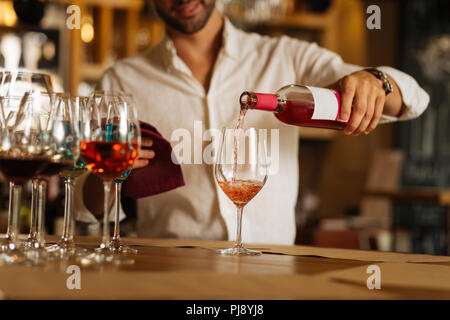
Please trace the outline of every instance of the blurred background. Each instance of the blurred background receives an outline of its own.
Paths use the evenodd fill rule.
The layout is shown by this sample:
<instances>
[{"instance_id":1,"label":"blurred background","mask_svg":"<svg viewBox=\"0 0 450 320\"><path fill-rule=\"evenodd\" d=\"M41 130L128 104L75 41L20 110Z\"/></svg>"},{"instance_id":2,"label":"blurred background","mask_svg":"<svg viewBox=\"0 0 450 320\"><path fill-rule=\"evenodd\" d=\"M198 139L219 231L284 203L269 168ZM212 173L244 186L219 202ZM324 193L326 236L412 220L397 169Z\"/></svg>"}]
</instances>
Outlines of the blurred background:
<instances>
[{"instance_id":1,"label":"blurred background","mask_svg":"<svg viewBox=\"0 0 450 320\"><path fill-rule=\"evenodd\" d=\"M345 62L366 66L390 65L411 74L432 97L426 112L418 120L381 126L369 136L348 137L339 132L303 128L299 130L300 187L297 208L297 244L435 254L450 254L450 0L392 0L376 1L352 0L217 0L217 5L232 21L236 26L245 30L276 36L284 34L297 38L315 42L341 55ZM55 82L60 89L74 94L87 95L104 71L117 60L153 47L160 41L164 33L164 27L154 14L148 0L56 0L50 1L28 0L0 0L0 68L22 68L50 71L54 76ZM49 203L47 209L47 232L59 234L63 211L63 195L58 178L53 178L49 191ZM366 26L367 7L374 4L381 8L381 29L368 30ZM2 180L0 202L0 233L5 232L8 203L8 184ZM134 236L135 202L123 199L128 216L122 229L123 235ZM81 9L80 29L68 30L66 22L71 13L66 10L74 3ZM22 216L22 229L27 233L30 198L25 195Z\"/></svg>"}]
</instances>

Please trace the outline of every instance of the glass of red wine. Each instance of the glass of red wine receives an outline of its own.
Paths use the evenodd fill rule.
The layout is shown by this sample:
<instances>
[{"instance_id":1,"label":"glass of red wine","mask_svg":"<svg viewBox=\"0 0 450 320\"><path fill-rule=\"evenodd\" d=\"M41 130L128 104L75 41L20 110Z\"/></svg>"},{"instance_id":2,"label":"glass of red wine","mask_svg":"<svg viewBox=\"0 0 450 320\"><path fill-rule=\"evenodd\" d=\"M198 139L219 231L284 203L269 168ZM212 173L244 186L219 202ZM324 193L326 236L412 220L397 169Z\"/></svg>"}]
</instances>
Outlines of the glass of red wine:
<instances>
[{"instance_id":1,"label":"glass of red wine","mask_svg":"<svg viewBox=\"0 0 450 320\"><path fill-rule=\"evenodd\" d=\"M32 177L32 196L30 220L30 229L27 240L22 243L23 248L28 258L36 264L46 263L47 259L43 229L44 210L46 190L46 178L57 167L62 164L55 160L59 158L58 149L62 146L54 147L55 143L59 140L53 139L53 121L55 117L56 110L54 110L56 100L59 95L55 94L41 93L40 100L39 119L42 130L42 138L48 146L47 153L51 159L44 168L40 171L39 176ZM54 133L59 134L56 129Z\"/></svg>"},{"instance_id":2,"label":"glass of red wine","mask_svg":"<svg viewBox=\"0 0 450 320\"><path fill-rule=\"evenodd\" d=\"M52 153L50 146L50 140L47 138L44 125L41 117L43 104L41 104L43 97L40 91L27 91L23 96L19 97L8 96L0 98L0 170L5 177L12 183L10 206L12 214L10 224L8 227L8 236L3 246L0 263L12 263L29 262L22 250L17 240L19 229L19 223L22 186L32 178L40 173L45 167L49 163Z\"/></svg>"},{"instance_id":3,"label":"glass of red wine","mask_svg":"<svg viewBox=\"0 0 450 320\"><path fill-rule=\"evenodd\" d=\"M5 98L12 97L12 100L3 100L5 101L4 105L5 109L4 121L9 123L14 120L19 105L18 100L31 90L40 91L44 96L53 92L53 86L50 74L39 72L35 72L24 70L2 70L0 73L0 96ZM11 232L12 232L13 202L12 204L14 186L12 181L10 181L10 195L8 215L8 228L4 244L0 246L0 253L3 249L7 249L12 237Z\"/></svg>"},{"instance_id":4,"label":"glass of red wine","mask_svg":"<svg viewBox=\"0 0 450 320\"><path fill-rule=\"evenodd\" d=\"M109 216L110 211L110 194L113 181L124 175L125 172L131 169L137 157L141 142L140 128L135 107L124 99L118 99L116 94L101 92L95 92L90 98L87 109L90 116L84 118L81 125L82 138L80 148L81 155L88 169L95 175L103 181L104 189L103 236L100 246L88 259L101 263L111 262L120 263L124 261L114 255L110 248Z\"/></svg>"},{"instance_id":5,"label":"glass of red wine","mask_svg":"<svg viewBox=\"0 0 450 320\"><path fill-rule=\"evenodd\" d=\"M237 129L227 128L222 131L222 139L221 143L214 167L214 175L219 186L228 198L233 202L237 209L237 232L235 246L231 248L219 250L216 252L227 255L260 255L261 251L251 250L243 247L241 234L243 210L244 206L255 197L264 185L268 177L267 152L267 148L266 135L260 134L256 128L241 128Z\"/></svg>"}]
</instances>

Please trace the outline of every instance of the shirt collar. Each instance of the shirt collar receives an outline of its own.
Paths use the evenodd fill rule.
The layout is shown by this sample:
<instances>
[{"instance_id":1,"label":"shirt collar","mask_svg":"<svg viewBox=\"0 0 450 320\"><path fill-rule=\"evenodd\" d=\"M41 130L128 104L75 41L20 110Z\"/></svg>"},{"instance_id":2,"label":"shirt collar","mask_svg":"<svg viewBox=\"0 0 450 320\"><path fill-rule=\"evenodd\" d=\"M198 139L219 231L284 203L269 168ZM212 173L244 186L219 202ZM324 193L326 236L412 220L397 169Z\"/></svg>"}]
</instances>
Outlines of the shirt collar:
<instances>
[{"instance_id":1,"label":"shirt collar","mask_svg":"<svg viewBox=\"0 0 450 320\"><path fill-rule=\"evenodd\" d=\"M233 25L227 17L224 17L223 41L222 48L224 54L234 59L238 59L239 55L239 31ZM166 32L159 46L164 59L165 64L168 69L173 68L183 68L180 64L181 62L177 55L175 46L173 42L167 34Z\"/></svg>"},{"instance_id":2,"label":"shirt collar","mask_svg":"<svg viewBox=\"0 0 450 320\"><path fill-rule=\"evenodd\" d=\"M238 59L239 55L239 46L240 38L238 29L235 27L227 17L224 18L223 43L223 47L224 53L234 59Z\"/></svg>"}]
</instances>

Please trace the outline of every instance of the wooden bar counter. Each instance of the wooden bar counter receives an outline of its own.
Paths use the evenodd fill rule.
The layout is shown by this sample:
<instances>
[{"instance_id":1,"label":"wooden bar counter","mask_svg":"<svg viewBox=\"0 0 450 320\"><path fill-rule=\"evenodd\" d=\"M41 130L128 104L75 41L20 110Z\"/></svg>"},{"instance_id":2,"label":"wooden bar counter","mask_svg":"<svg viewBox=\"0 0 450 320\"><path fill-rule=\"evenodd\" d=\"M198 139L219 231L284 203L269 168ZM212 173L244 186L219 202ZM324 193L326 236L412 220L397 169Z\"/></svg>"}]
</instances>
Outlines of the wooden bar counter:
<instances>
[{"instance_id":1,"label":"wooden bar counter","mask_svg":"<svg viewBox=\"0 0 450 320\"><path fill-rule=\"evenodd\" d=\"M425 255L298 246L256 245L247 244L248 248L261 249L264 253L260 256L233 257L215 254L214 249L233 246L231 242L191 240L124 238L125 243L138 249L140 254L125 256L134 258L134 263L129 265L85 265L73 260L52 262L45 266L0 266L0 299L254 299L258 300L273 299L450 299L450 257ZM66 273L67 267L74 264L80 266L81 288L70 290L66 287L70 274ZM381 289L368 290L367 279L372 275L366 271L369 265L377 265L381 272ZM77 237L76 243L91 249L98 244L101 239L92 237ZM55 241L55 237L48 237L49 242Z\"/></svg>"}]
</instances>

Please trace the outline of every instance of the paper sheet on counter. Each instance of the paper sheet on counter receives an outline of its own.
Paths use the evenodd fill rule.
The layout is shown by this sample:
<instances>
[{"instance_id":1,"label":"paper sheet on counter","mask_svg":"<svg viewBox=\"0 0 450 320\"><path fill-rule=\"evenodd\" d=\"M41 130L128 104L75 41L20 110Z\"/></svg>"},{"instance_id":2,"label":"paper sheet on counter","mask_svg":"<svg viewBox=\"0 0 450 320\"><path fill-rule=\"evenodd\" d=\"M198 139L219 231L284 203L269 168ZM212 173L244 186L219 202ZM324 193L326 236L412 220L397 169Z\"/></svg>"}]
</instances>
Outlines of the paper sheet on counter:
<instances>
[{"instance_id":1,"label":"paper sheet on counter","mask_svg":"<svg viewBox=\"0 0 450 320\"><path fill-rule=\"evenodd\" d=\"M413 263L430 262L450 262L450 256L443 256L419 254L411 254L391 252L372 251L347 249L328 248L324 248L308 246L291 246L255 244L244 244L251 249L259 249L266 253L291 255L314 256L329 258L365 261L396 262L409 262ZM168 239L154 239L128 238L124 241L131 245L141 245L171 247L196 247L210 249L215 249L227 247L231 247L234 242L194 240Z\"/></svg>"},{"instance_id":2,"label":"paper sheet on counter","mask_svg":"<svg viewBox=\"0 0 450 320\"><path fill-rule=\"evenodd\" d=\"M294 255L305 256L314 256L327 258L355 260L361 261L396 262L425 263L450 263L450 256L446 256L389 252L348 249L329 248L325 248L309 246L295 246L264 244L250 244L244 243L245 246L251 249L256 249L261 250L265 253L274 254ZM234 243L230 241L189 240L181 239L161 239L139 238L122 238L125 244L129 245L140 246L173 247L180 247L187 248L191 247L208 249L213 250L221 248L233 247ZM85 236L80 237L75 237L75 241L80 244L90 245L95 244L99 244L99 237ZM49 236L47 241L55 241L56 236Z\"/></svg>"}]
</instances>

